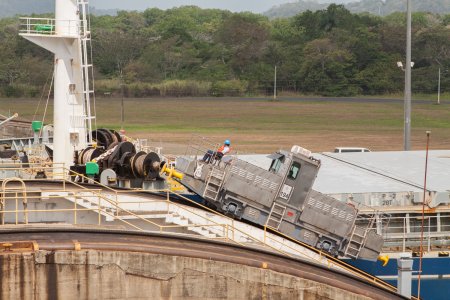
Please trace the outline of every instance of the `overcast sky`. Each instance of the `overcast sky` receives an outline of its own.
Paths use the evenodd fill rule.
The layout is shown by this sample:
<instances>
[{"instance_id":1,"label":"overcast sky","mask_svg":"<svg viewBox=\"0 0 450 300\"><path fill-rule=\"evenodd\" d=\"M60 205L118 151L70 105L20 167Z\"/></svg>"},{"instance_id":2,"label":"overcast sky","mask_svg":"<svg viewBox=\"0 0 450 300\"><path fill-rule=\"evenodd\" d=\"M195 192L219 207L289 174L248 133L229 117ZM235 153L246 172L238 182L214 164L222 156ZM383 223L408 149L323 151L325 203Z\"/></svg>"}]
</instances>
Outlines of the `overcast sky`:
<instances>
[{"instance_id":1,"label":"overcast sky","mask_svg":"<svg viewBox=\"0 0 450 300\"><path fill-rule=\"evenodd\" d=\"M150 7L156 7L164 9L185 5L193 5L205 8L214 8L225 9L233 11L243 11L264 12L276 5L292 2L297 2L294 0L126 0L128 1L120 0L91 0L89 4L99 9L111 9L116 8L130 10L143 10ZM336 3L351 2L351 0L321 0L318 2L334 2Z\"/></svg>"}]
</instances>

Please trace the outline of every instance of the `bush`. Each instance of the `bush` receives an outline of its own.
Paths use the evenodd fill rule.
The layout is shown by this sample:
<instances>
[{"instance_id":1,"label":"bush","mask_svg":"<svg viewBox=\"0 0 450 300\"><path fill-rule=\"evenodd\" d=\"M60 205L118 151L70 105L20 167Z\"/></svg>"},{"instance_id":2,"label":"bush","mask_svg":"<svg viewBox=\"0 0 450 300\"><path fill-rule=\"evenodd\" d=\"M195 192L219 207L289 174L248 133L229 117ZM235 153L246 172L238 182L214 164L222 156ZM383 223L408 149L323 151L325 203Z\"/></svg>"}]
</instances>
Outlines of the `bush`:
<instances>
[{"instance_id":1,"label":"bush","mask_svg":"<svg viewBox=\"0 0 450 300\"><path fill-rule=\"evenodd\" d=\"M159 83L136 82L125 84L123 88L125 97L145 97L166 96L173 97L206 96L210 94L211 86L210 82L187 80L170 80ZM113 79L109 80L98 80L96 86L96 93L99 95L104 95L106 94L116 96L121 96L121 90L120 81Z\"/></svg>"},{"instance_id":2,"label":"bush","mask_svg":"<svg viewBox=\"0 0 450 300\"><path fill-rule=\"evenodd\" d=\"M23 96L24 95L24 91L23 87L15 85L6 85L8 86L4 86L3 89L2 93L5 97L18 98Z\"/></svg>"},{"instance_id":3,"label":"bush","mask_svg":"<svg viewBox=\"0 0 450 300\"><path fill-rule=\"evenodd\" d=\"M96 80L95 83L95 90L96 94L100 96L107 95L119 95L121 94L121 90L120 81L117 79L107 79L103 80Z\"/></svg>"},{"instance_id":4,"label":"bush","mask_svg":"<svg viewBox=\"0 0 450 300\"><path fill-rule=\"evenodd\" d=\"M246 81L234 80L230 80L226 81L219 81L212 83L211 94L214 96L220 97L223 96L242 96L247 92L248 88L248 82Z\"/></svg>"},{"instance_id":5,"label":"bush","mask_svg":"<svg viewBox=\"0 0 450 300\"><path fill-rule=\"evenodd\" d=\"M184 80L172 80L170 81L165 81L159 85L160 95L163 96L173 96L177 97L196 96L205 96L209 95L211 88L211 83L207 82L200 81Z\"/></svg>"}]
</instances>

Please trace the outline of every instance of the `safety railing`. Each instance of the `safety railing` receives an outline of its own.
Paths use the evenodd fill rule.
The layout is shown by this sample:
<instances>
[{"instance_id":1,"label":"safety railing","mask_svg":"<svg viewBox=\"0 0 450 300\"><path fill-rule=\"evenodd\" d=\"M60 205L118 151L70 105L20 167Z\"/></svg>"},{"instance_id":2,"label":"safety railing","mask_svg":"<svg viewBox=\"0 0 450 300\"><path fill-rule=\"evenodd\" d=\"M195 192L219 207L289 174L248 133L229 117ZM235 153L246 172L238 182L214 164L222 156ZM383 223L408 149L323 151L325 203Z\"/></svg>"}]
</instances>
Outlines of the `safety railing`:
<instances>
[{"instance_id":1,"label":"safety railing","mask_svg":"<svg viewBox=\"0 0 450 300\"><path fill-rule=\"evenodd\" d=\"M85 26L83 26L83 21L79 20L59 20L48 18L34 18L26 17L20 19L19 33L29 35L54 35L76 37L82 36L86 34L85 30Z\"/></svg>"},{"instance_id":2,"label":"safety railing","mask_svg":"<svg viewBox=\"0 0 450 300\"><path fill-rule=\"evenodd\" d=\"M203 157L204 154L209 150L215 150L221 145L218 143L216 143L204 137L197 135L192 135L190 140L190 144L188 145L186 149L185 156L192 156L199 157L199 156Z\"/></svg>"},{"instance_id":3,"label":"safety railing","mask_svg":"<svg viewBox=\"0 0 450 300\"><path fill-rule=\"evenodd\" d=\"M165 195L165 199L149 199L141 195L142 191L136 190L117 191L109 187L101 185L93 189L68 180L70 174L69 170L64 169L65 179L60 182L61 188L56 188L45 190L44 184L39 188L40 194L37 194L23 186L20 179L9 179L8 186L16 182L16 187L11 189L4 188L0 191L1 209L0 214L3 220L2 224L9 224L5 220L5 216L14 216L9 225L27 224L31 218L41 213L45 216L52 215L54 220L59 220L55 217L55 213L70 214L70 218L60 219L62 223L104 226L109 225L125 226L132 230L140 231L181 232L193 235L198 235L197 228L211 232L204 237L213 240L222 240L245 246L252 245L265 248L290 257L304 257L322 264L354 274L389 290L395 290L395 287L391 286L375 277L368 274L361 274L361 271L330 256L326 253L291 238L279 232L274 235L272 229L264 227L260 236L253 234L238 227L234 219L224 216L182 195L167 190L153 191ZM160 204L165 205L165 209L160 210L162 215L168 215L174 213L187 216L184 224L162 225L151 220L155 215L154 207ZM27 207L21 208L19 204L21 197L27 200L32 199L36 202L42 201L46 202L68 200L73 202L72 207L58 206L40 209ZM211 217L206 217L194 208L170 201L173 196L199 207ZM94 216L90 220L90 224L85 217L81 223L79 214L89 212ZM144 205L153 205L153 211L147 213ZM25 182L32 182L37 179L32 179ZM11 201L15 204L7 206ZM298 245L302 246L300 251ZM190 222L195 219L195 223Z\"/></svg>"},{"instance_id":4,"label":"safety railing","mask_svg":"<svg viewBox=\"0 0 450 300\"><path fill-rule=\"evenodd\" d=\"M383 228L382 234L385 240L384 251L390 251L390 249L401 249L403 252L408 251L417 251L420 247L420 243L422 228L422 215L418 213L416 214L409 214L401 216L390 217L389 227ZM429 252L435 250L442 250L441 246L450 246L450 241L448 238L450 230L450 214L446 213L434 213L425 215L423 230L423 243L425 251Z\"/></svg>"},{"instance_id":5,"label":"safety railing","mask_svg":"<svg viewBox=\"0 0 450 300\"><path fill-rule=\"evenodd\" d=\"M40 180L45 179L58 180L67 179L68 174L64 164L63 163L39 162L34 162L22 163L17 157L17 160L9 162L9 161L2 162L0 166L0 180L13 177L30 180L31 179L35 179Z\"/></svg>"},{"instance_id":6,"label":"safety railing","mask_svg":"<svg viewBox=\"0 0 450 300\"><path fill-rule=\"evenodd\" d=\"M57 178L61 180L63 187L63 191L67 189L66 185L69 184L78 188L84 189L86 188L79 183L72 181L76 177L86 183L93 183L102 188L96 192L100 198L108 194L108 201L112 201L117 208L114 212L117 217L122 206L128 204L123 202L119 203L118 197L123 194L132 194L132 191L126 191L120 192L114 189L109 186L103 185L84 175L66 169L63 164L43 164L34 163L25 164L15 163L0 168L0 174L8 172L16 177L21 172L21 177L30 181L37 180L53 179ZM385 240L385 244L384 251L388 252L392 249L405 251L417 249L419 243L421 222L414 223L414 216L393 217L379 212L370 214L370 218L366 218L365 222L367 230L373 230L375 225L378 234L382 235ZM427 214L424 231L424 240L423 244L428 252L437 249L444 244L446 245L450 243L446 241L446 236L450 229L450 215L433 215ZM218 231L225 231L225 224L220 225L208 223L207 226ZM167 200L175 193L172 191L162 190L154 192L167 193ZM364 208L360 203L358 208L368 213L368 208ZM362 222L362 217L359 216L357 222ZM231 224L228 224L231 228L235 227ZM44 178L35 178L43 175ZM164 229L159 229L159 231L164 231Z\"/></svg>"}]
</instances>

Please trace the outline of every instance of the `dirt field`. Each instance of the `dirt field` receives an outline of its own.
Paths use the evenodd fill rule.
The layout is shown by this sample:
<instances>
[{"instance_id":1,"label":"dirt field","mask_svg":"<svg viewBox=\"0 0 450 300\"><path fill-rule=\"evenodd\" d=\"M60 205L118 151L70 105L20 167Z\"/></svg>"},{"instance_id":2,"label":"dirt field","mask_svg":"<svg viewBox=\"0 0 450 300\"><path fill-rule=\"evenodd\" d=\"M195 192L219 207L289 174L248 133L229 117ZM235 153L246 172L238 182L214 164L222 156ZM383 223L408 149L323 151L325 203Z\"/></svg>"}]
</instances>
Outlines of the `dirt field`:
<instances>
[{"instance_id":1,"label":"dirt field","mask_svg":"<svg viewBox=\"0 0 450 300\"><path fill-rule=\"evenodd\" d=\"M224 98L202 99L179 98L175 99L157 98L155 99L125 99L125 128L129 136L149 139L154 146L162 146L166 153L182 153L193 134L202 135L219 142L227 138L231 140L235 150L244 153L267 153L280 148L288 149L295 144L300 145L313 151L330 151L338 146L366 147L375 150L403 150L403 103L396 101L332 101L299 101L289 99L273 102L263 99L228 99ZM430 102L413 103L412 130L412 149L424 149L426 140L425 130L431 130L431 149L450 149L450 104L435 105ZM104 98L97 100L97 111L98 127L120 129L120 99ZM0 113L4 114L17 111L24 118L32 119L39 100L15 99L0 99ZM53 109L50 105L46 120L51 120ZM41 120L44 105L41 103L38 115Z\"/></svg>"}]
</instances>

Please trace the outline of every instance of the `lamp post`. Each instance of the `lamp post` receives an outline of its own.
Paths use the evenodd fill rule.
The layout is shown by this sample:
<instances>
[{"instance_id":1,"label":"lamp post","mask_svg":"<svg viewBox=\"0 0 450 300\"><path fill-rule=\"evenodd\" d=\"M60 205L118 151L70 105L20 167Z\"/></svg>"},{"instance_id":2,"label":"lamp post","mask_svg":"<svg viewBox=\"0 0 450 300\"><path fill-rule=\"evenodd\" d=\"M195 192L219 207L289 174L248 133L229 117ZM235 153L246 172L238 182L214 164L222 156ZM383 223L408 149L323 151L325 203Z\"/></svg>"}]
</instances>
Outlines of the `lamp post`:
<instances>
[{"instance_id":1,"label":"lamp post","mask_svg":"<svg viewBox=\"0 0 450 300\"><path fill-rule=\"evenodd\" d=\"M406 70L404 67L402 62L400 60L399 62L398 60L397 65L401 70L405 72ZM410 62L411 69L412 68L413 68L415 64L415 62Z\"/></svg>"},{"instance_id":2,"label":"lamp post","mask_svg":"<svg viewBox=\"0 0 450 300\"><path fill-rule=\"evenodd\" d=\"M438 91L437 100L437 104L440 104L440 98L441 82L441 69L442 65L440 61L438 60L440 59L435 58L436 63L437 61L438 67ZM444 69L444 73L446 72Z\"/></svg>"},{"instance_id":3,"label":"lamp post","mask_svg":"<svg viewBox=\"0 0 450 300\"><path fill-rule=\"evenodd\" d=\"M437 100L437 104L440 104L440 97L441 81L441 70L439 66L438 73L438 91Z\"/></svg>"},{"instance_id":4,"label":"lamp post","mask_svg":"<svg viewBox=\"0 0 450 300\"><path fill-rule=\"evenodd\" d=\"M406 65L404 70L405 72L405 79L404 102L404 150L408 152L411 148L410 140L411 134L411 69L412 65L411 60L411 0L407 0L407 29L406 36L407 34L406 43ZM403 69L402 64L401 66L398 62L397 65Z\"/></svg>"},{"instance_id":5,"label":"lamp post","mask_svg":"<svg viewBox=\"0 0 450 300\"><path fill-rule=\"evenodd\" d=\"M273 99L276 100L277 98L277 65L275 65L274 72L274 90Z\"/></svg>"},{"instance_id":6,"label":"lamp post","mask_svg":"<svg viewBox=\"0 0 450 300\"><path fill-rule=\"evenodd\" d=\"M404 150L409 152L410 148L410 142L411 122L411 69L414 65L414 62L411 62L404 67L403 63L398 60L397 65L401 70L405 72L405 90L404 113Z\"/></svg>"}]
</instances>

